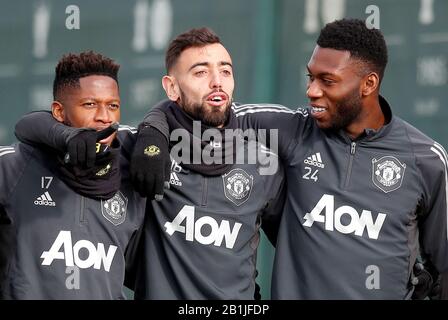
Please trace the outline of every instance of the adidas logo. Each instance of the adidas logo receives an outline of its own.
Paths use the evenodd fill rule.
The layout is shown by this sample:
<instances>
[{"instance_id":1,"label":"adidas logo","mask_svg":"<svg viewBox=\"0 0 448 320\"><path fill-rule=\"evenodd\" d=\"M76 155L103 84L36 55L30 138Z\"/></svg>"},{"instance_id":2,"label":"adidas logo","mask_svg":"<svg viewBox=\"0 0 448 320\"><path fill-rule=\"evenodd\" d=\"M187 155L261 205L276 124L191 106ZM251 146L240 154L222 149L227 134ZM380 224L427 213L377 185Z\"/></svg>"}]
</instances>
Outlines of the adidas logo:
<instances>
[{"instance_id":1,"label":"adidas logo","mask_svg":"<svg viewBox=\"0 0 448 320\"><path fill-rule=\"evenodd\" d=\"M46 206L56 206L56 204L51 197L48 191L45 192L45 193L38 197L37 198L34 202L35 205Z\"/></svg>"},{"instance_id":2,"label":"adidas logo","mask_svg":"<svg viewBox=\"0 0 448 320\"><path fill-rule=\"evenodd\" d=\"M173 159L172 158L171 169L170 180L170 184L172 184L178 186L182 186L182 183L179 178L177 174L181 172L182 169L180 165Z\"/></svg>"},{"instance_id":3,"label":"adidas logo","mask_svg":"<svg viewBox=\"0 0 448 320\"><path fill-rule=\"evenodd\" d=\"M182 186L182 183L178 177L178 176L176 172L171 172L170 177L170 184L172 184L178 186Z\"/></svg>"},{"instance_id":4,"label":"adidas logo","mask_svg":"<svg viewBox=\"0 0 448 320\"><path fill-rule=\"evenodd\" d=\"M323 162L322 161L321 157L320 152L317 153L312 155L308 157L304 160L304 163L307 164L321 168L324 168L325 166Z\"/></svg>"}]
</instances>

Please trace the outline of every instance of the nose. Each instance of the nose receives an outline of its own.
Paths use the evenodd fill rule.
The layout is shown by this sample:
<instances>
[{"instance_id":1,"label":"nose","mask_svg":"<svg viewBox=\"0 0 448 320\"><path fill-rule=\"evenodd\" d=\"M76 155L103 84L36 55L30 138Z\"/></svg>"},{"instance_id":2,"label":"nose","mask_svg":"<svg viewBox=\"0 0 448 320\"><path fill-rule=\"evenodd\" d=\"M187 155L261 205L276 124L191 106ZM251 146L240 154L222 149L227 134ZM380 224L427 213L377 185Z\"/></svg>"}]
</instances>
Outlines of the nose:
<instances>
[{"instance_id":1,"label":"nose","mask_svg":"<svg viewBox=\"0 0 448 320\"><path fill-rule=\"evenodd\" d=\"M221 75L219 71L220 70L216 70L211 73L210 87L214 89L215 88L221 88L222 86L222 82Z\"/></svg>"},{"instance_id":2,"label":"nose","mask_svg":"<svg viewBox=\"0 0 448 320\"><path fill-rule=\"evenodd\" d=\"M105 123L111 123L111 119L108 107L107 105L100 105L99 107L98 105L95 115L95 120L98 121Z\"/></svg>"},{"instance_id":3,"label":"nose","mask_svg":"<svg viewBox=\"0 0 448 320\"><path fill-rule=\"evenodd\" d=\"M309 99L316 99L322 97L323 93L321 89L317 83L315 82L317 81L309 81L308 86L306 93Z\"/></svg>"}]
</instances>

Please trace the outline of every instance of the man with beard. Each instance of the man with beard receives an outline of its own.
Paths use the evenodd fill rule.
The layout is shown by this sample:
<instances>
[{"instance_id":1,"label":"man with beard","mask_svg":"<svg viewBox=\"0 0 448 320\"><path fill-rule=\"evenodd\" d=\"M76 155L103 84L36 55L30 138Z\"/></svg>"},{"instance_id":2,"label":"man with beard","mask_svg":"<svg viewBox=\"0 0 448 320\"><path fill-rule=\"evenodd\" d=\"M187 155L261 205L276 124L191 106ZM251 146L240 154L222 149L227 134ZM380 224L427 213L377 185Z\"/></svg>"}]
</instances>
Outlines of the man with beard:
<instances>
[{"instance_id":1,"label":"man with beard","mask_svg":"<svg viewBox=\"0 0 448 320\"><path fill-rule=\"evenodd\" d=\"M65 145L66 141L64 136L75 137L86 133L93 138L92 162L85 166L76 165L76 157L66 158L65 150L55 150L41 144L20 143L6 147L0 147L0 199L1 227L0 255L2 259L0 285L0 297L4 299L125 299L123 288L125 276L125 251L143 222L145 201L133 190L129 175L129 135L121 134L128 128L120 127L116 133L116 124L120 119L120 102L118 82L118 66L113 60L94 52L64 55L56 67L53 88L54 101L51 106L51 112L43 112L44 118L48 117L52 121L31 121L22 130L33 136L33 131L53 133L54 125L60 124L64 130L64 134L51 135L51 140L58 146Z\"/></svg>"},{"instance_id":2,"label":"man with beard","mask_svg":"<svg viewBox=\"0 0 448 320\"><path fill-rule=\"evenodd\" d=\"M387 48L381 31L367 28L363 20L343 19L328 24L322 29L307 67L309 78L307 92L311 108L292 111L281 106L265 105L233 105L240 128L278 129L278 142L279 156L285 163L287 182L287 197L277 242L272 284L272 299L409 299L415 293L414 298L425 296L423 285L432 284L440 273L448 272L447 201L447 154L442 146L393 114L388 103L378 92L387 62ZM156 127L167 136L169 131L163 120L164 114L155 108L145 122ZM419 254L430 272L422 272L420 263L415 263ZM139 166L140 171L152 164L149 160L147 166Z\"/></svg>"},{"instance_id":3,"label":"man with beard","mask_svg":"<svg viewBox=\"0 0 448 320\"><path fill-rule=\"evenodd\" d=\"M256 289L256 260L261 226L274 245L284 201L283 173L274 154L264 146L244 140L244 136L237 129L237 120L231 106L234 84L232 62L231 57L218 38L209 28L193 29L178 36L170 44L166 54L167 75L163 77L162 83L170 102L167 106L167 118L172 130L180 133L184 147L179 153L173 152L170 176L170 188L164 192L163 201L147 201L144 229L139 234L139 241L128 253L128 284L135 292L135 299L255 299L259 294ZM137 144L134 151L144 158L161 159L168 155L167 148L157 147L166 141L158 141L145 145ZM74 142L68 137L68 143L74 151L70 155L84 164L89 157L85 151L94 147L87 140L79 139ZM156 183L153 178L148 184L139 184L148 175L138 176L139 162L136 156L132 166L137 174L134 178L137 188L145 195L161 194L153 188ZM16 133L21 139L36 140L36 135L32 136L20 129L30 124L22 121L16 126ZM157 129L141 125L139 131L141 136L152 136ZM52 146L52 133L40 132L37 136ZM42 121L43 113L29 115L26 120ZM163 176L165 169L154 166L158 174ZM173 141L171 148L180 146ZM64 135L62 128L59 132Z\"/></svg>"},{"instance_id":4,"label":"man with beard","mask_svg":"<svg viewBox=\"0 0 448 320\"><path fill-rule=\"evenodd\" d=\"M165 58L167 74L161 82L169 100L166 114L171 130L179 132L185 147L179 152L172 152L170 189L165 191L163 200L148 205L144 232L133 256L135 260L132 267L135 272L135 298L142 299L253 299L256 292L256 258L261 226L274 244L284 201L283 184L283 172L279 169L274 171L278 174L262 175L267 158L277 158L261 145L245 142L237 130L237 121L231 106L234 87L232 60L217 35L207 28L190 30L176 37L169 45ZM134 149L145 161L153 144L137 144ZM142 126L139 131L142 137L157 129ZM255 153L262 159L252 163L249 158ZM137 172L140 164L136 157L132 165ZM170 148L178 147L177 141L171 141Z\"/></svg>"}]
</instances>

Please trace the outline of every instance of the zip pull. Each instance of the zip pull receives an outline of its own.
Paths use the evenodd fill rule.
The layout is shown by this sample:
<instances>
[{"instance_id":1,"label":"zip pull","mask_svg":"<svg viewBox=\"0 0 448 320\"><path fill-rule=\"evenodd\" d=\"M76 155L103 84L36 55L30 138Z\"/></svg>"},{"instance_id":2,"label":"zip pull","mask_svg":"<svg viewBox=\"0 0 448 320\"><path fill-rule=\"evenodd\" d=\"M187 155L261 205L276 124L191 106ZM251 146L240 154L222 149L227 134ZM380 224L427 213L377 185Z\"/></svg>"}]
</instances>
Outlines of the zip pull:
<instances>
[{"instance_id":1,"label":"zip pull","mask_svg":"<svg viewBox=\"0 0 448 320\"><path fill-rule=\"evenodd\" d=\"M354 155L356 150L356 142L352 142L351 145L351 152L350 150L351 155Z\"/></svg>"}]
</instances>

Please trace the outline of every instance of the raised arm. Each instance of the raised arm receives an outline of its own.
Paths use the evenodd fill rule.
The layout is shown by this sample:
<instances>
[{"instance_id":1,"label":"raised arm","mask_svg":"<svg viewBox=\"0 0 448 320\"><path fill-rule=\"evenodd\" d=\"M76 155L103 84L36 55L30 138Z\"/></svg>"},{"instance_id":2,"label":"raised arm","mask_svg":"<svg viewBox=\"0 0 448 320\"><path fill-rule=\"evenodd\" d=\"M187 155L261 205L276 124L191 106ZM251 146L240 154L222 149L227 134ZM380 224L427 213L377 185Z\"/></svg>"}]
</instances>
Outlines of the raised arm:
<instances>
[{"instance_id":1,"label":"raised arm","mask_svg":"<svg viewBox=\"0 0 448 320\"><path fill-rule=\"evenodd\" d=\"M131 175L135 189L139 192L141 196L151 199L162 200L164 193L164 188L169 188L170 171L171 163L169 152L169 127L163 109L171 103L168 99L160 102L155 106L151 110L145 117L143 121L139 126L138 133L131 159Z\"/></svg>"},{"instance_id":2,"label":"raised arm","mask_svg":"<svg viewBox=\"0 0 448 320\"><path fill-rule=\"evenodd\" d=\"M284 106L272 104L235 104L232 106L239 123L239 127L243 130L248 130L253 129L260 141L273 151L279 155L283 161L288 157L290 150L296 143L300 143L302 136L310 122L308 120L308 114L307 110L303 109L292 110Z\"/></svg>"},{"instance_id":3,"label":"raised arm","mask_svg":"<svg viewBox=\"0 0 448 320\"><path fill-rule=\"evenodd\" d=\"M44 145L50 147L63 154L68 155L67 160L73 165L90 168L94 165L96 157L96 145L98 141L114 133L119 128L117 123L101 131L97 131L91 128L77 128L68 126L56 120L49 111L36 111L24 115L17 123L15 127L15 134L18 139L26 144L35 145Z\"/></svg>"}]
</instances>

